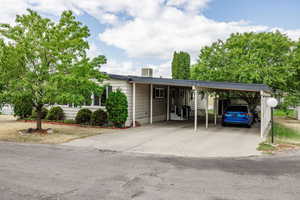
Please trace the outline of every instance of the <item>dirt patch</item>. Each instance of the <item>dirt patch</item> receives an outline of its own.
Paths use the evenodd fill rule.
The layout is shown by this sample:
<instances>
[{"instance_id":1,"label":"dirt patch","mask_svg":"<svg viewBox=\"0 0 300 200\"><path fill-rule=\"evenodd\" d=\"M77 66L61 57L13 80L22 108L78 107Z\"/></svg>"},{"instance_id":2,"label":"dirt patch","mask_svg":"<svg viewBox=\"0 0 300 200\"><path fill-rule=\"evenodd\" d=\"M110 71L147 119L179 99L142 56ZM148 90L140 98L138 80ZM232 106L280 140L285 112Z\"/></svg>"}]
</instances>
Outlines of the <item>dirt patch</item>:
<instances>
[{"instance_id":1,"label":"dirt patch","mask_svg":"<svg viewBox=\"0 0 300 200\"><path fill-rule=\"evenodd\" d=\"M36 143L51 144L55 144L67 142L76 139L101 134L110 130L107 130L99 128L91 128L79 127L59 125L49 124L43 124L43 129L53 129L53 134L32 134L20 135L18 131L27 129L31 128L35 128L36 124L33 122L24 122L16 121L15 117L4 115L0 115L0 141L21 142Z\"/></svg>"}]
</instances>

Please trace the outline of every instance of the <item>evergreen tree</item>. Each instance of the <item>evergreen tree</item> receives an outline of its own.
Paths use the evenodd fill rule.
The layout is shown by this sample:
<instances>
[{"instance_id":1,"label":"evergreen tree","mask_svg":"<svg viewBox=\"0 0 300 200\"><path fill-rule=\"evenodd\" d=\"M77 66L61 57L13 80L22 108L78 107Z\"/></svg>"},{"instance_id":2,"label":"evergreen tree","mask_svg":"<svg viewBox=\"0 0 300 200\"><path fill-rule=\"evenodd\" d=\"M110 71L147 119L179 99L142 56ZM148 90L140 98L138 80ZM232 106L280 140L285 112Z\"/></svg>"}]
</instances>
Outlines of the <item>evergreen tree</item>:
<instances>
[{"instance_id":1,"label":"evergreen tree","mask_svg":"<svg viewBox=\"0 0 300 200\"><path fill-rule=\"evenodd\" d=\"M184 52L180 52L178 53L175 51L173 55L172 66L172 78L175 79L190 79L190 56L188 53Z\"/></svg>"}]
</instances>

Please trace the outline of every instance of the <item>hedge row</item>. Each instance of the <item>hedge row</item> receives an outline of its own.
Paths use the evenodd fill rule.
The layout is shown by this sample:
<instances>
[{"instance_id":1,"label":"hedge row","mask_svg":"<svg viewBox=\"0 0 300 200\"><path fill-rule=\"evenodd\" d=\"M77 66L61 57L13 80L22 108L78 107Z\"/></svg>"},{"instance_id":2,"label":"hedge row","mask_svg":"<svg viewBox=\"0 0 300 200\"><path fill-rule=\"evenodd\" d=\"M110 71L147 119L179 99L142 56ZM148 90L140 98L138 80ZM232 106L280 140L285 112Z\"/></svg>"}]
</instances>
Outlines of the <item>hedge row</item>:
<instances>
[{"instance_id":1,"label":"hedge row","mask_svg":"<svg viewBox=\"0 0 300 200\"><path fill-rule=\"evenodd\" d=\"M75 120L64 120L65 116L63 109L59 106L53 107L49 110L43 107L41 118L46 120L55 121L62 121L68 123L74 122L79 124L83 124L100 126L107 125L109 121L116 127L122 127L124 126L128 116L128 104L126 95L119 90L110 93L106 102L106 108L107 112L101 109L99 109L93 112L88 109L84 108L78 111L77 116L76 114ZM29 117L31 119L36 119L37 115L36 111L32 107L29 101L28 104L24 105L17 102L14 106L15 115L21 118L25 119Z\"/></svg>"},{"instance_id":2,"label":"hedge row","mask_svg":"<svg viewBox=\"0 0 300 200\"><path fill-rule=\"evenodd\" d=\"M104 110L100 109L99 109L94 112L93 112L88 109L84 108L84 109L79 110L75 118L76 123L80 124L84 124L91 125L100 126L107 125L108 121L108 116L106 112Z\"/></svg>"},{"instance_id":3,"label":"hedge row","mask_svg":"<svg viewBox=\"0 0 300 200\"><path fill-rule=\"evenodd\" d=\"M62 108L58 106L54 107L53 107L49 110L45 108L43 108L42 113L42 119L48 121L54 121L61 122L69 124L76 124L74 123L81 124L99 126L103 126L108 124L108 117L107 112L101 109L99 109L94 112L93 112L88 109L84 108L79 110L76 115L75 120L71 119L67 120L65 120L65 116L64 112ZM35 119L37 118L37 114L35 110L33 110L31 116L26 118L20 118L23 119Z\"/></svg>"}]
</instances>

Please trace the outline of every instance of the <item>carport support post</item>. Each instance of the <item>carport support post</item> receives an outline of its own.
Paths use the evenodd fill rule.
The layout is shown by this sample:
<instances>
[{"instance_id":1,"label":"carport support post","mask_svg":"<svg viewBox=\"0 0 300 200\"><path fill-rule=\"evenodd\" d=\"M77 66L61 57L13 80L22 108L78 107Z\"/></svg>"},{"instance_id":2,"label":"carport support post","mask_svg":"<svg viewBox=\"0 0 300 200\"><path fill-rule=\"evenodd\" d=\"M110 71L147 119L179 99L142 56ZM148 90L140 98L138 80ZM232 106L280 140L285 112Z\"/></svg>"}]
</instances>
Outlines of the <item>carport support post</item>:
<instances>
[{"instance_id":1,"label":"carport support post","mask_svg":"<svg viewBox=\"0 0 300 200\"><path fill-rule=\"evenodd\" d=\"M218 98L219 97L215 96L214 101L214 124L217 125L217 120L218 106Z\"/></svg>"},{"instance_id":2,"label":"carport support post","mask_svg":"<svg viewBox=\"0 0 300 200\"><path fill-rule=\"evenodd\" d=\"M154 123L153 122L153 84L150 84L150 124Z\"/></svg>"},{"instance_id":3,"label":"carport support post","mask_svg":"<svg viewBox=\"0 0 300 200\"><path fill-rule=\"evenodd\" d=\"M132 108L132 119L133 121L132 126L134 127L136 126L135 121L136 121L135 118L135 114L136 100L136 85L133 81L133 89L132 93L133 91L132 99L133 97L132 101L132 105L133 103Z\"/></svg>"},{"instance_id":4,"label":"carport support post","mask_svg":"<svg viewBox=\"0 0 300 200\"><path fill-rule=\"evenodd\" d=\"M193 86L194 92L194 108L195 106L194 111L194 130L196 133L197 129L197 113L198 105L197 106L198 99L197 101L198 92L196 88L194 87Z\"/></svg>"},{"instance_id":5,"label":"carport support post","mask_svg":"<svg viewBox=\"0 0 300 200\"><path fill-rule=\"evenodd\" d=\"M168 86L167 89L167 121L169 121L170 115L170 86Z\"/></svg>"},{"instance_id":6,"label":"carport support post","mask_svg":"<svg viewBox=\"0 0 300 200\"><path fill-rule=\"evenodd\" d=\"M206 103L205 107L206 121L206 128L208 128L208 100L209 96L208 93L205 93Z\"/></svg>"},{"instance_id":7,"label":"carport support post","mask_svg":"<svg viewBox=\"0 0 300 200\"><path fill-rule=\"evenodd\" d=\"M264 130L265 116L264 118L265 114L265 101L264 92L262 91L260 92L261 98L261 107L260 105L261 109L260 107L261 111L261 127L260 125L261 138L264 138Z\"/></svg>"}]
</instances>

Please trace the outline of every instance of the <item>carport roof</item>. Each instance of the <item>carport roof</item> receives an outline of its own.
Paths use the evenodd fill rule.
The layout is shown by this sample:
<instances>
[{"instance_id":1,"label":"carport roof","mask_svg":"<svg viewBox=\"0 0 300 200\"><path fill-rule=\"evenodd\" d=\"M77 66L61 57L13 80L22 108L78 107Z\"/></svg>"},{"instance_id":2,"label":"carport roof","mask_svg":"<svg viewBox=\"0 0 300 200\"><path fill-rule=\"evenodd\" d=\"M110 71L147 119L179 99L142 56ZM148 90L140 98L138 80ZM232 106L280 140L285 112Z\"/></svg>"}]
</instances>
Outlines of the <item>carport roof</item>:
<instances>
[{"instance_id":1,"label":"carport roof","mask_svg":"<svg viewBox=\"0 0 300 200\"><path fill-rule=\"evenodd\" d=\"M232 90L245 91L258 92L260 91L271 92L271 88L264 84L250 84L244 83L222 82L210 81L188 80L174 79L166 78L144 77L139 76L123 75L111 74L107 74L110 78L114 79L123 80L130 82L149 84L164 85L178 86L191 87L196 86L194 87L205 88L215 89L226 90Z\"/></svg>"}]
</instances>

